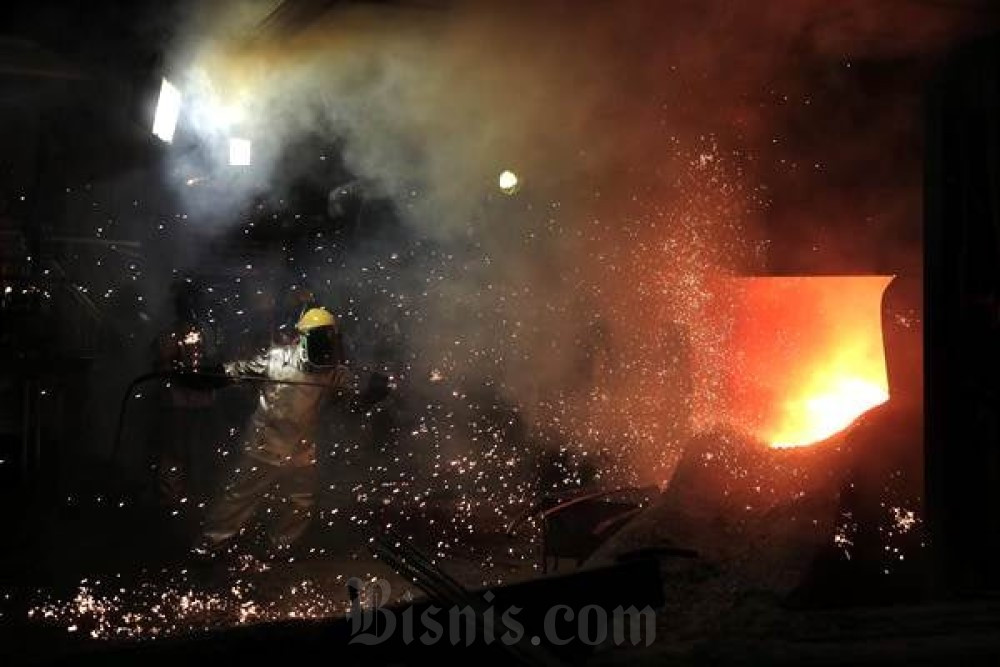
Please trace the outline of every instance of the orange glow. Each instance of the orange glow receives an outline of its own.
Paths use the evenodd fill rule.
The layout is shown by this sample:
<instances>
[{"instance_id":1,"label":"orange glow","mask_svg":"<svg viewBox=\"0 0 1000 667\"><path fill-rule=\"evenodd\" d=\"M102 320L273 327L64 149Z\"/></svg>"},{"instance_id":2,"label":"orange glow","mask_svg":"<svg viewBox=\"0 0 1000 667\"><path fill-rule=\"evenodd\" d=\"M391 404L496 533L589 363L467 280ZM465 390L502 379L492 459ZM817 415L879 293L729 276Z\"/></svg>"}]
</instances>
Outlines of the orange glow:
<instances>
[{"instance_id":1,"label":"orange glow","mask_svg":"<svg viewBox=\"0 0 1000 667\"><path fill-rule=\"evenodd\" d=\"M881 300L891 278L880 276L823 277L747 278L736 279L736 316L732 323L730 347L734 363L729 379L733 418L772 447L796 447L816 443L840 432L866 411L889 400L881 321Z\"/></svg>"},{"instance_id":2,"label":"orange glow","mask_svg":"<svg viewBox=\"0 0 1000 667\"><path fill-rule=\"evenodd\" d=\"M888 390L884 383L875 379L869 380L862 377L866 372L867 365L862 361L845 371L843 367L820 368L810 384L801 389L783 405L784 416L776 428L769 436L771 445L780 448L806 445L823 440L837 433L866 411L889 400ZM854 359L846 362L854 364Z\"/></svg>"}]
</instances>

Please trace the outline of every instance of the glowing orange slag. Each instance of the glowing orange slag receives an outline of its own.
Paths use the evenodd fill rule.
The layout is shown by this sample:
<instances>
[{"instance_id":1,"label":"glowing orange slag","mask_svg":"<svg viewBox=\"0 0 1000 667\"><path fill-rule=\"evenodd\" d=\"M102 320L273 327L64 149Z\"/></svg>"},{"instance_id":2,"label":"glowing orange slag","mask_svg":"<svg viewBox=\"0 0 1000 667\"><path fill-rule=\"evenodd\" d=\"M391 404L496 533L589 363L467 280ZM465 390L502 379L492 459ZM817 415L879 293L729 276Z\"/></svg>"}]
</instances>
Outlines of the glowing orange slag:
<instances>
[{"instance_id":1,"label":"glowing orange slag","mask_svg":"<svg viewBox=\"0 0 1000 667\"><path fill-rule=\"evenodd\" d=\"M800 446L820 441L836 434L866 411L887 401L889 397L885 383L874 379L864 379L869 367L862 365L853 367L845 365L821 370L810 385L802 388L799 395L789 399L784 405L785 415L769 438L771 445L779 448Z\"/></svg>"},{"instance_id":2,"label":"glowing orange slag","mask_svg":"<svg viewBox=\"0 0 1000 667\"><path fill-rule=\"evenodd\" d=\"M738 280L738 315L734 323L733 358L737 360L731 386L737 421L746 425L760 438L775 447L798 447L825 440L847 427L864 412L887 401L889 397L881 323L881 299L891 277L873 276L825 277L747 278Z\"/></svg>"}]
</instances>

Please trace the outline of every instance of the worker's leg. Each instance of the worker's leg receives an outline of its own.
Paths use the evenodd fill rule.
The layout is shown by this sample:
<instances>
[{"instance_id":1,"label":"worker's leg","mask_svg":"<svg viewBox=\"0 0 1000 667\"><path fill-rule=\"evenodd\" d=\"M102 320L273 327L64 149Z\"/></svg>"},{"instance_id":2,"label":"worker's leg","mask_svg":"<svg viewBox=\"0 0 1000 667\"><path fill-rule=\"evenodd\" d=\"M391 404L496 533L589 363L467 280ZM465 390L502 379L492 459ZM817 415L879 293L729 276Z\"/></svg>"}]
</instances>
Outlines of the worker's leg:
<instances>
[{"instance_id":1,"label":"worker's leg","mask_svg":"<svg viewBox=\"0 0 1000 667\"><path fill-rule=\"evenodd\" d=\"M278 479L280 468L261 462L249 457L242 457L232 482L226 487L222 496L215 501L209 509L203 534L204 547L208 548L220 546L235 535L251 520L265 496Z\"/></svg>"},{"instance_id":2,"label":"worker's leg","mask_svg":"<svg viewBox=\"0 0 1000 667\"><path fill-rule=\"evenodd\" d=\"M276 493L281 503L276 520L270 530L272 545L280 550L287 549L305 533L311 521L316 503L316 497L318 478L316 464L307 466L287 467L282 472Z\"/></svg>"}]
</instances>

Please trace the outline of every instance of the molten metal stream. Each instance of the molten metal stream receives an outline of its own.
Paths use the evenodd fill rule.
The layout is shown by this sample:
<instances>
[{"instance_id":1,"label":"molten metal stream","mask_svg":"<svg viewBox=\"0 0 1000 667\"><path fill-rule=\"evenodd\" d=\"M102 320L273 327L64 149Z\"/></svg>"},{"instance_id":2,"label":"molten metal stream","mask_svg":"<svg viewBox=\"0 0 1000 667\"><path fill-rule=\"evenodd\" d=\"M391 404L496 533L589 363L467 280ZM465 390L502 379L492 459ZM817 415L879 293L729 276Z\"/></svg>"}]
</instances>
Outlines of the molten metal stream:
<instances>
[{"instance_id":1,"label":"molten metal stream","mask_svg":"<svg viewBox=\"0 0 1000 667\"><path fill-rule=\"evenodd\" d=\"M735 363L730 390L736 421L774 447L796 447L817 443L843 430L866 411L881 404L889 398L881 318L881 299L892 278L883 276L824 276L820 277L748 278L737 279L738 304L731 344Z\"/></svg>"}]
</instances>

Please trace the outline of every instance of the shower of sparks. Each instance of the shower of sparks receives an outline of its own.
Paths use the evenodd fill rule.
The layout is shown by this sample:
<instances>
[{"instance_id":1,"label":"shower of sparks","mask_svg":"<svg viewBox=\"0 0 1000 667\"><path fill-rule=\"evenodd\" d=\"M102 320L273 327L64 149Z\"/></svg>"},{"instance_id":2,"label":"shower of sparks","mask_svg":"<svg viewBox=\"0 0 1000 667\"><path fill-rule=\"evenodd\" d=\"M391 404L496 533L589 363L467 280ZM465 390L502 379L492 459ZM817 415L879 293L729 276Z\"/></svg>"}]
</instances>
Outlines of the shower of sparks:
<instances>
[{"instance_id":1,"label":"shower of sparks","mask_svg":"<svg viewBox=\"0 0 1000 667\"><path fill-rule=\"evenodd\" d=\"M851 560L852 556L852 550L858 527L856 523L854 522L850 513L845 513L841 518L841 520L835 528L833 539L836 546L839 549L846 560Z\"/></svg>"},{"instance_id":2,"label":"shower of sparks","mask_svg":"<svg viewBox=\"0 0 1000 667\"><path fill-rule=\"evenodd\" d=\"M915 511L897 507L890 508L893 515L894 525L897 531L901 534L907 533L914 529L919 523L919 519Z\"/></svg>"},{"instance_id":3,"label":"shower of sparks","mask_svg":"<svg viewBox=\"0 0 1000 667\"><path fill-rule=\"evenodd\" d=\"M253 571L245 560L242 567L234 567L229 574L229 584L208 590L195 583L186 571L151 573L155 580L126 585L120 575L104 580L82 580L71 599L42 601L26 612L29 619L99 640L143 640L182 635L240 625L288 620L321 619L347 616L350 602L346 599L346 577L338 576L322 584L309 579L270 585L259 580L261 569L258 563Z\"/></svg>"},{"instance_id":4,"label":"shower of sparks","mask_svg":"<svg viewBox=\"0 0 1000 667\"><path fill-rule=\"evenodd\" d=\"M691 154L671 195L681 201L672 208L654 183L636 187L627 210L601 210L584 219L557 200L525 205L521 214L533 223L503 231L518 235L519 263L545 265L553 244L580 243L572 268L552 271L552 282L494 270L500 261L474 236L462 252L422 239L404 238L359 250L336 231L322 228L273 249L274 262L233 258L224 279L196 289L205 303L197 331L183 331L171 338L187 368L201 364L208 347L222 341L231 353L259 350L274 309L308 284L341 318L362 372L379 371L391 377L406 406L372 408L355 426L336 429L319 443L324 488L315 521L321 533L353 528L368 535L390 530L414 540L437 564L464 567L463 583L471 587L496 585L536 570L539 533L533 524L511 539L504 528L543 496L582 490L666 483L689 437L718 423L734 422L725 373L735 362L726 343L733 330L732 304L711 280L754 265L755 250L747 248L740 213L760 196L728 175L729 158L710 145ZM120 577L87 577L70 598L39 590L29 618L98 639L152 638L262 621L335 616L344 612L344 573L330 578L305 578L283 587L261 580L274 574L246 559L227 575L232 585L211 590L182 572L155 571L137 585ZM67 261L67 270L89 278L73 286L83 295L126 311L147 313L156 282L108 245L94 244ZM175 248L174 278L184 275L186 255L201 226L185 209L165 214L135 199L134 209L157 223L143 227L153 247ZM66 195L97 240L113 237L123 225L89 185ZM256 204L240 215L233 237L278 233L302 222L298 211ZM238 420L212 448L221 467L234 460L244 423ZM199 518L206 503L193 499L172 510L176 519ZM518 188L517 175L505 171L496 184L503 190ZM16 289L39 299L51 298L40 284ZM141 391L133 399L150 408L157 392ZM379 420L396 413L376 443ZM896 524L901 532L915 520L903 513ZM849 549L852 537L845 532L835 544ZM291 563L268 566L284 572ZM5 285L5 299L17 296Z\"/></svg>"}]
</instances>

